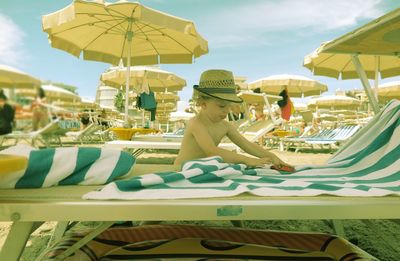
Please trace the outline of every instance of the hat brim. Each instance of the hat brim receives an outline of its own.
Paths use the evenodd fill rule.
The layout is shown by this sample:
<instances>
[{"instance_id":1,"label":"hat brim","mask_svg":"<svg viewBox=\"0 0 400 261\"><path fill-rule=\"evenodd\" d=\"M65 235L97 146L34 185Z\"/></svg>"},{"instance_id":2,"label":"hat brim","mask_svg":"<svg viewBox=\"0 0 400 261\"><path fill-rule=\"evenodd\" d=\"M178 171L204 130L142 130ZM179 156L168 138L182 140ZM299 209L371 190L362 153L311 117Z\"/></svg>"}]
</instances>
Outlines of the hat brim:
<instances>
[{"instance_id":1,"label":"hat brim","mask_svg":"<svg viewBox=\"0 0 400 261\"><path fill-rule=\"evenodd\" d=\"M231 102L236 103L242 103L243 101L243 99L239 97L235 94L227 93L215 93L211 94L207 92L207 91L200 88L199 89L197 84L193 86L194 90L195 90L207 95L208 96L222 100Z\"/></svg>"}]
</instances>

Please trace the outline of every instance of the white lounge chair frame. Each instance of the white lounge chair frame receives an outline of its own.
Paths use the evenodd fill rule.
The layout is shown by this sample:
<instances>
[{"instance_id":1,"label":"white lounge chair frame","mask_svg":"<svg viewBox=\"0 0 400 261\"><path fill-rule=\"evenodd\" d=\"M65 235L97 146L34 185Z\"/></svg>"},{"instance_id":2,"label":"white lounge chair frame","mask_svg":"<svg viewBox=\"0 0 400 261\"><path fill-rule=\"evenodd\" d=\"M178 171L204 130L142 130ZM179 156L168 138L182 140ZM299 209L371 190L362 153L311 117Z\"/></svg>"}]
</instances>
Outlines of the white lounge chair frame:
<instances>
[{"instance_id":1,"label":"white lounge chair frame","mask_svg":"<svg viewBox=\"0 0 400 261\"><path fill-rule=\"evenodd\" d=\"M16 144L21 140L25 141L32 146L37 147L37 142L39 141L48 148L50 139L55 139L57 144L62 147L62 143L60 138L66 131L66 129L62 129L59 125L59 120L57 119L52 121L42 128L36 131L31 132L27 133L12 133L4 135L0 141L0 146L2 146L5 140L14 139Z\"/></svg>"},{"instance_id":2,"label":"white lounge chair frame","mask_svg":"<svg viewBox=\"0 0 400 261\"><path fill-rule=\"evenodd\" d=\"M132 200L128 201L120 200L98 201L81 199L82 195L100 187L98 186L61 186L41 189L6 189L0 190L0 221L12 221L13 224L0 254L0 260L14 261L19 260L30 234L45 221L58 221L62 230L66 225L68 221L103 221L102 225L65 254L72 254L74 250L106 229L115 221L128 220L146 221L191 220L249 220L328 219L333 220L337 233L341 231L340 220L347 219L400 219L400 201L398 197L340 197L328 196L306 197L261 197L244 195L228 198L187 199L173 200ZM149 173L149 167L153 171L159 171L169 169L168 165L147 165L137 164L136 169L136 175ZM63 233L58 232L58 237Z\"/></svg>"}]
</instances>

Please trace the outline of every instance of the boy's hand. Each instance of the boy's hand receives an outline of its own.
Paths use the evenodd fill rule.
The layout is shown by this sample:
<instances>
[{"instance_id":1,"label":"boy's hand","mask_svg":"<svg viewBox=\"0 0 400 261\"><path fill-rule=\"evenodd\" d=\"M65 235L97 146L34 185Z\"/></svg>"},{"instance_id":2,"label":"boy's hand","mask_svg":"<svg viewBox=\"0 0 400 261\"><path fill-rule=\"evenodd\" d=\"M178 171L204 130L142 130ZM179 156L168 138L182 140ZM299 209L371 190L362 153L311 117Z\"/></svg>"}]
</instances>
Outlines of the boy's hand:
<instances>
[{"instance_id":1,"label":"boy's hand","mask_svg":"<svg viewBox=\"0 0 400 261\"><path fill-rule=\"evenodd\" d=\"M275 154L271 154L270 159L271 162L273 166L274 166L279 169L283 167L284 166L285 166L291 169L293 169L295 168L291 165L287 163L282 160L277 156Z\"/></svg>"},{"instance_id":2,"label":"boy's hand","mask_svg":"<svg viewBox=\"0 0 400 261\"><path fill-rule=\"evenodd\" d=\"M271 162L270 158L248 158L245 163L246 166L253 168L259 167L263 167L266 164L270 164Z\"/></svg>"}]
</instances>

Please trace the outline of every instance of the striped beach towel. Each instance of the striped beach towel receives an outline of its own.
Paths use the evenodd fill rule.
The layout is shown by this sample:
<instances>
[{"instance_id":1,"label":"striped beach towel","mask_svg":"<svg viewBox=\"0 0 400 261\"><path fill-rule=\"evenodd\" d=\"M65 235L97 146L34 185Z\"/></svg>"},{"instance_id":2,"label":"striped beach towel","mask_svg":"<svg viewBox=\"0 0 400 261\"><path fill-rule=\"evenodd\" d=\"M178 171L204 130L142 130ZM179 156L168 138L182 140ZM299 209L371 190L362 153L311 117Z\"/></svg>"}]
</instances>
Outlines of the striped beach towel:
<instances>
[{"instance_id":1,"label":"striped beach towel","mask_svg":"<svg viewBox=\"0 0 400 261\"><path fill-rule=\"evenodd\" d=\"M195 198L235 196L244 192L260 196L308 196L325 195L348 196L373 196L400 195L400 101L392 101L366 126L358 133L324 165L302 166L296 167L296 172L290 174L268 169L246 169L245 165L224 163L220 157L214 157L190 161L184 164L182 171L174 172L154 173L136 177L132 179L117 181L109 184L99 191L90 192L82 198L89 199L162 199Z\"/></svg>"},{"instance_id":2,"label":"striped beach towel","mask_svg":"<svg viewBox=\"0 0 400 261\"><path fill-rule=\"evenodd\" d=\"M14 172L0 175L0 188L34 188L49 187L59 185L100 185L108 183L119 177L129 174L135 162L135 158L128 153L113 149L82 147L48 148L44 149L36 149L32 147L24 145L16 145L0 152L2 154L7 154L25 156L28 160L27 168Z\"/></svg>"}]
</instances>

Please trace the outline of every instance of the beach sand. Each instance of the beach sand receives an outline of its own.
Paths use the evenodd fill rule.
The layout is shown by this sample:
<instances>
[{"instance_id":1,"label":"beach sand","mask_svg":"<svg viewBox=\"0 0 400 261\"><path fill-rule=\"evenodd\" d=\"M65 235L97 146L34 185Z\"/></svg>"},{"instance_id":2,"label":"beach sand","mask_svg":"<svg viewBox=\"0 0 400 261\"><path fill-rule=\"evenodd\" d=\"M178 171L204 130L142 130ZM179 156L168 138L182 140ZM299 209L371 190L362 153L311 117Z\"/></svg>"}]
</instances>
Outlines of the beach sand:
<instances>
[{"instance_id":1,"label":"beach sand","mask_svg":"<svg viewBox=\"0 0 400 261\"><path fill-rule=\"evenodd\" d=\"M369 227L359 220L343 220L346 233L347 239L361 248L377 257L381 260L400 260L400 236L398 231L400 231L400 225L386 220L373 220L373 223L393 242L395 249L384 242L384 240L377 236ZM311 231L318 232L333 233L332 228L328 225L326 221L318 220L303 220L299 221L295 220L262 220L258 221L244 221L245 227L251 228L281 230L296 231ZM21 260L31 261L36 259L39 254L46 246L56 222L47 222L34 233L28 241L28 246L25 251ZM316 164L323 164L333 155L322 153L305 153L283 152L274 150L283 160L293 165ZM138 159L138 163L173 164L176 155L173 151L166 153L160 153L154 150L153 152L144 154ZM176 221L167 223L186 223L216 226L231 226L229 222L206 221L202 222ZM0 246L3 244L11 224L10 222L0 222ZM94 222L86 222L80 225L82 227L93 227L98 223Z\"/></svg>"}]
</instances>

